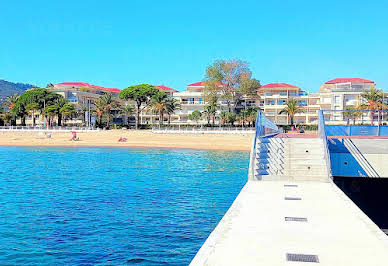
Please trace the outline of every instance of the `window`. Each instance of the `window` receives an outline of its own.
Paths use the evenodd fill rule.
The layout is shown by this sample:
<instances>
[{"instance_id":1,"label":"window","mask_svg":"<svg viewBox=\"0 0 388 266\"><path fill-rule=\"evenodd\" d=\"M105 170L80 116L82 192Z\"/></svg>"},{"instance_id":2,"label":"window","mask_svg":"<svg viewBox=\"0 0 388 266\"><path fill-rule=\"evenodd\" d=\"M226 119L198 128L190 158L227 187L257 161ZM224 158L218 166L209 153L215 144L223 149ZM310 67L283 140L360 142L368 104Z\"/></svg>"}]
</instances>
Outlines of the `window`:
<instances>
[{"instance_id":1,"label":"window","mask_svg":"<svg viewBox=\"0 0 388 266\"><path fill-rule=\"evenodd\" d=\"M334 96L334 102L335 104L339 104L340 102L340 96Z\"/></svg>"},{"instance_id":2,"label":"window","mask_svg":"<svg viewBox=\"0 0 388 266\"><path fill-rule=\"evenodd\" d=\"M198 100L200 105L201 103L202 105L202 98L200 98Z\"/></svg>"}]
</instances>

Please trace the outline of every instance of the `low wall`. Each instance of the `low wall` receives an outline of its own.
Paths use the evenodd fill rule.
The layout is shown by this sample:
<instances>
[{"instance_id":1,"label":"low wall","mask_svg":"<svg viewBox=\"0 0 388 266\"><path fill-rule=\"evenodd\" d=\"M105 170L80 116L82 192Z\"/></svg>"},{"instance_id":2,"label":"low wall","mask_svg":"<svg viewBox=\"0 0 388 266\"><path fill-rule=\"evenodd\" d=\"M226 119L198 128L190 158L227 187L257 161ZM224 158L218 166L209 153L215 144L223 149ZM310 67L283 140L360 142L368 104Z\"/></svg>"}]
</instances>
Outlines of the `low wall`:
<instances>
[{"instance_id":1,"label":"low wall","mask_svg":"<svg viewBox=\"0 0 388 266\"><path fill-rule=\"evenodd\" d=\"M331 162L333 176L337 176L358 177L362 176L375 177L381 177L388 178L388 139L362 139L350 138L344 139L338 138L340 139L329 139L329 147Z\"/></svg>"}]
</instances>

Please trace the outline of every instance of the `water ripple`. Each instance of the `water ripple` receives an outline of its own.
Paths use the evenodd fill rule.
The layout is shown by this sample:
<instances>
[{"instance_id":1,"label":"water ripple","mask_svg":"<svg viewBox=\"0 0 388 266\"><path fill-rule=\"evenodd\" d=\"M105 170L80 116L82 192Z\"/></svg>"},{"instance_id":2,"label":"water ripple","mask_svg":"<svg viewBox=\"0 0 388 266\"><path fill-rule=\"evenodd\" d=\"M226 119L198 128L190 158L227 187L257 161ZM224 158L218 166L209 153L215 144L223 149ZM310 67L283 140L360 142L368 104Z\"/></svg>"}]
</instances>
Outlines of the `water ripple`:
<instances>
[{"instance_id":1,"label":"water ripple","mask_svg":"<svg viewBox=\"0 0 388 266\"><path fill-rule=\"evenodd\" d=\"M248 153L240 152L217 152L211 151L151 149L83 148L0 147L0 205L0 265L26 264L30 265L43 264L121 265L125 264L148 265L187 265L226 211L246 181L248 162Z\"/></svg>"}]
</instances>

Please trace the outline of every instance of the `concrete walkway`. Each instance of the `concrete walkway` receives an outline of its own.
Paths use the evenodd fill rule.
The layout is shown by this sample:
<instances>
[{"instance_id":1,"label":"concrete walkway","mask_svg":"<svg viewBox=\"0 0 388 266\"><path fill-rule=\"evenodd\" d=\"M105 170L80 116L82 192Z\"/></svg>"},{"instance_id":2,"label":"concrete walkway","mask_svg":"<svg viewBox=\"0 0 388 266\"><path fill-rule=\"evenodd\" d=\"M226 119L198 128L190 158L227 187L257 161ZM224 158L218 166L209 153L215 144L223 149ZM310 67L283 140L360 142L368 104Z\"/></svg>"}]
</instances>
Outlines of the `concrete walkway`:
<instances>
[{"instance_id":1,"label":"concrete walkway","mask_svg":"<svg viewBox=\"0 0 388 266\"><path fill-rule=\"evenodd\" d=\"M320 265L328 265L332 266L347 265L355 266L359 265L378 266L388 266L388 237L349 199L331 182L288 181L286 177L278 181L248 181L228 211L192 261L191 265ZM287 253L293 254L316 255L319 263L287 261ZM306 218L308 221L286 221L286 217ZM292 198L287 201L285 197Z\"/></svg>"}]
</instances>

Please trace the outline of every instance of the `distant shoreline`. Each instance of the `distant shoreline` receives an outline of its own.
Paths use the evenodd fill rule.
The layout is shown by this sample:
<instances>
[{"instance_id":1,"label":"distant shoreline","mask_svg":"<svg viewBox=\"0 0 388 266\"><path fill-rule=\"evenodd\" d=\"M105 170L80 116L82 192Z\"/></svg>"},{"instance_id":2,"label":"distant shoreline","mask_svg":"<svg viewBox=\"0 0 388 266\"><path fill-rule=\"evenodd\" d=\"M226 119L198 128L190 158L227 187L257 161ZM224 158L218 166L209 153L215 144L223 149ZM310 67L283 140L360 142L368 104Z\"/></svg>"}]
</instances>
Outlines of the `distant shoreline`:
<instances>
[{"instance_id":1,"label":"distant shoreline","mask_svg":"<svg viewBox=\"0 0 388 266\"><path fill-rule=\"evenodd\" d=\"M79 133L80 142L70 141L71 133L51 133L51 138L47 138L35 132L0 132L0 146L31 147L97 147L120 148L134 148L145 149L149 148L164 149L182 149L220 151L242 151L249 152L251 147L251 143L253 136L252 134L163 134L154 134L148 130L135 131L133 130L111 130L106 131ZM117 142L120 137L128 138L126 142Z\"/></svg>"}]
</instances>

